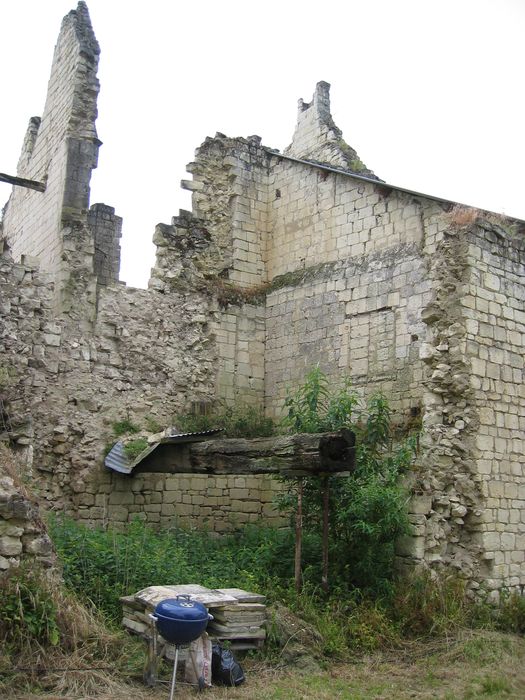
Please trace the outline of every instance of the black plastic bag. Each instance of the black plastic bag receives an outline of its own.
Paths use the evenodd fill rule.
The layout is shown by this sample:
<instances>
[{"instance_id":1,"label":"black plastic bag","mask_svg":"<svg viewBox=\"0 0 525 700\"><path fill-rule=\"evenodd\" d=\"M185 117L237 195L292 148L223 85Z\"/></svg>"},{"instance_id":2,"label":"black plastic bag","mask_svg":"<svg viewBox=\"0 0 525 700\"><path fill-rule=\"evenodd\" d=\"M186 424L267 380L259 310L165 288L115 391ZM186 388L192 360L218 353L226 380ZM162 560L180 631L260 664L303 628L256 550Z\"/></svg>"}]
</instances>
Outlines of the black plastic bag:
<instances>
[{"instance_id":1,"label":"black plastic bag","mask_svg":"<svg viewBox=\"0 0 525 700\"><path fill-rule=\"evenodd\" d=\"M245 676L241 666L236 660L233 654L230 650L223 648L220 644L214 643L212 646L212 683L219 685L230 686L237 686L241 684L245 681Z\"/></svg>"}]
</instances>

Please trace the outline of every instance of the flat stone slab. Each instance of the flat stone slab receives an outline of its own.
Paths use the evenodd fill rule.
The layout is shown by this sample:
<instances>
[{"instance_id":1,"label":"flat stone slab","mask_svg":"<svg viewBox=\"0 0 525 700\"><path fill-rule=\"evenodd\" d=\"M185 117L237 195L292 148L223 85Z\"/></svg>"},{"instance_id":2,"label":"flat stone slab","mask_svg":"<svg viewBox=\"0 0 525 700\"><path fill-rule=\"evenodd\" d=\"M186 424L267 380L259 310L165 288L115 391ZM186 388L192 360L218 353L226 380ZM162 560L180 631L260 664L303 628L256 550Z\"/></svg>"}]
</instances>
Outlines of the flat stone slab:
<instances>
[{"instance_id":1,"label":"flat stone slab","mask_svg":"<svg viewBox=\"0 0 525 700\"><path fill-rule=\"evenodd\" d=\"M186 585L166 586L152 586L142 590L134 595L135 601L142 603L147 607L153 610L158 603L169 598L174 598L178 595L190 595L193 600L201 603L208 607L219 607L222 605L234 604L238 602L235 596L231 595L220 590L209 589L196 584L184 584Z\"/></svg>"}]
</instances>

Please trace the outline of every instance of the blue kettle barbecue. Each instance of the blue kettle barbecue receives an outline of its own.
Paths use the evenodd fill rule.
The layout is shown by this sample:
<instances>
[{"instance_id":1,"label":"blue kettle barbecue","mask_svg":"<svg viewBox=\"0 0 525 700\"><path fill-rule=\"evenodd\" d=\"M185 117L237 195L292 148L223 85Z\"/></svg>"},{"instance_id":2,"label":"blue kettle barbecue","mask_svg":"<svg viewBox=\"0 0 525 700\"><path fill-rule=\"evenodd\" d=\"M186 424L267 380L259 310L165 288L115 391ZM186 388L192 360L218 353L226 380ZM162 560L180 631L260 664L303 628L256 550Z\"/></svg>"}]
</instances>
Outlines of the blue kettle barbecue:
<instances>
[{"instance_id":1,"label":"blue kettle barbecue","mask_svg":"<svg viewBox=\"0 0 525 700\"><path fill-rule=\"evenodd\" d=\"M191 595L179 595L175 598L166 599L157 604L151 617L155 623L158 632L167 642L174 644L176 648L170 694L170 700L173 700L176 678L179 650L181 646L188 645L199 637L206 628L209 620L213 619L204 605L196 601L191 600Z\"/></svg>"}]
</instances>

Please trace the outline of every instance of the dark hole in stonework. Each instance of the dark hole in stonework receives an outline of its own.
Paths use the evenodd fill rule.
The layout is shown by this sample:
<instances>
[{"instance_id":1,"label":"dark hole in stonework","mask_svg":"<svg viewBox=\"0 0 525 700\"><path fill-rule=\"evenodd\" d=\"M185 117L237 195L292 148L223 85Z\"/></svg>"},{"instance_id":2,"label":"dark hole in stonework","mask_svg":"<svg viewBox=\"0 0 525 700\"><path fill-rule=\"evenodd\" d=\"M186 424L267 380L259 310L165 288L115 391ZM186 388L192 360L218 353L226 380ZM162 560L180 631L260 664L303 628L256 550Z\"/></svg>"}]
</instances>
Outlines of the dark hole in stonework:
<instances>
[{"instance_id":1,"label":"dark hole in stonework","mask_svg":"<svg viewBox=\"0 0 525 700\"><path fill-rule=\"evenodd\" d=\"M319 178L323 183L328 178L329 172L327 171L321 171L319 174Z\"/></svg>"},{"instance_id":2,"label":"dark hole in stonework","mask_svg":"<svg viewBox=\"0 0 525 700\"><path fill-rule=\"evenodd\" d=\"M411 417L417 417L421 415L421 408L417 406L415 406L410 408L410 413Z\"/></svg>"},{"instance_id":3,"label":"dark hole in stonework","mask_svg":"<svg viewBox=\"0 0 525 700\"><path fill-rule=\"evenodd\" d=\"M328 467L335 464L344 464L347 471L353 471L355 468L355 451L356 437L354 433L348 429L343 429L336 435L324 436L320 438L319 445L319 450L321 466Z\"/></svg>"},{"instance_id":4,"label":"dark hole in stonework","mask_svg":"<svg viewBox=\"0 0 525 700\"><path fill-rule=\"evenodd\" d=\"M411 336L411 341L414 342L418 340L419 339L418 335L414 334L412 335Z\"/></svg>"},{"instance_id":5,"label":"dark hole in stonework","mask_svg":"<svg viewBox=\"0 0 525 700\"><path fill-rule=\"evenodd\" d=\"M275 192L275 198L277 199L281 198L281 193L280 189L276 189Z\"/></svg>"}]
</instances>

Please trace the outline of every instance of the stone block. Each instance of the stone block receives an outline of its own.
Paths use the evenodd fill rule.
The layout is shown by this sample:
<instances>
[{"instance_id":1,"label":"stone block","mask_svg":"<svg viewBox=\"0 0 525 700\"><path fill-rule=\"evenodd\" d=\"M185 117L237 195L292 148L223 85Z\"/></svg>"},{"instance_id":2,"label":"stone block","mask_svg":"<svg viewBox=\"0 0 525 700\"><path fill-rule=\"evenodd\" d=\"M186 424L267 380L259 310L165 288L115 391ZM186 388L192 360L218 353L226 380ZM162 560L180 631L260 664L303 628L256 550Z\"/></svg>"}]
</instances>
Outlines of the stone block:
<instances>
[{"instance_id":1,"label":"stone block","mask_svg":"<svg viewBox=\"0 0 525 700\"><path fill-rule=\"evenodd\" d=\"M6 535L0 537L0 555L13 557L21 554L23 547L21 539L18 537L14 537Z\"/></svg>"},{"instance_id":2,"label":"stone block","mask_svg":"<svg viewBox=\"0 0 525 700\"><path fill-rule=\"evenodd\" d=\"M110 505L108 508L108 518L109 522L114 521L119 522L123 522L127 521L128 515L128 509L121 505Z\"/></svg>"},{"instance_id":3,"label":"stone block","mask_svg":"<svg viewBox=\"0 0 525 700\"><path fill-rule=\"evenodd\" d=\"M14 538L20 538L24 532L24 528L16 524L11 521L0 521L0 537L4 536L8 536Z\"/></svg>"},{"instance_id":4,"label":"stone block","mask_svg":"<svg viewBox=\"0 0 525 700\"><path fill-rule=\"evenodd\" d=\"M423 559L425 552L425 537L419 537L403 536L396 542L396 555L401 556L410 557L418 559Z\"/></svg>"},{"instance_id":5,"label":"stone block","mask_svg":"<svg viewBox=\"0 0 525 700\"><path fill-rule=\"evenodd\" d=\"M413 495L408 508L409 513L416 514L420 514L424 515L430 512L432 508L432 494Z\"/></svg>"},{"instance_id":6,"label":"stone block","mask_svg":"<svg viewBox=\"0 0 525 700\"><path fill-rule=\"evenodd\" d=\"M47 534L43 534L37 537L25 536L23 539L23 546L25 553L43 556L49 556L53 551L53 545L48 535Z\"/></svg>"},{"instance_id":7,"label":"stone block","mask_svg":"<svg viewBox=\"0 0 525 700\"><path fill-rule=\"evenodd\" d=\"M132 492L120 491L115 491L110 493L108 502L110 506L115 505L129 505L134 503L135 497Z\"/></svg>"}]
</instances>

